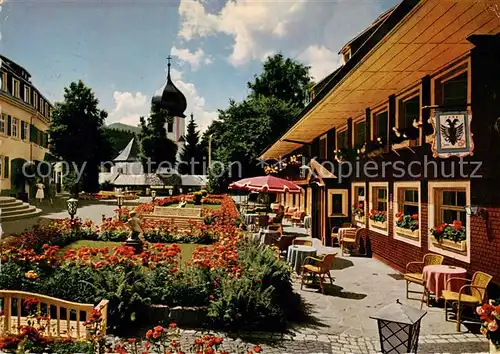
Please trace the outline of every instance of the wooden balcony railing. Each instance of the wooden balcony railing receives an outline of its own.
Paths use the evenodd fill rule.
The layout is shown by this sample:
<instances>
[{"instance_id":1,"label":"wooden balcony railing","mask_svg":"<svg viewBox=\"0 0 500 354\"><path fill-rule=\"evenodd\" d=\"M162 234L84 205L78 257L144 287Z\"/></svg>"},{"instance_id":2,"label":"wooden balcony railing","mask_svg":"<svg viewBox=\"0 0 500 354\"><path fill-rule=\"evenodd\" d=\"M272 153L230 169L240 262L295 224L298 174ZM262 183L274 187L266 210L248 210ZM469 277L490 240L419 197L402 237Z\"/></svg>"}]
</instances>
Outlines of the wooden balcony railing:
<instances>
[{"instance_id":1,"label":"wooden balcony railing","mask_svg":"<svg viewBox=\"0 0 500 354\"><path fill-rule=\"evenodd\" d=\"M35 298L39 300L36 313L44 319L39 319L40 324L43 328L42 334L51 337L69 337L79 339L88 337L87 329L84 324L90 317L93 310L96 309L100 311L102 316L101 329L101 335L106 335L107 320L108 300L102 300L96 307L92 304L84 304L67 301L39 294L20 291L0 290L0 300L2 304L3 315L0 318L0 327L3 333L19 333L20 327L28 325L30 318L24 304L26 299ZM38 321L31 318L31 321Z\"/></svg>"}]
</instances>

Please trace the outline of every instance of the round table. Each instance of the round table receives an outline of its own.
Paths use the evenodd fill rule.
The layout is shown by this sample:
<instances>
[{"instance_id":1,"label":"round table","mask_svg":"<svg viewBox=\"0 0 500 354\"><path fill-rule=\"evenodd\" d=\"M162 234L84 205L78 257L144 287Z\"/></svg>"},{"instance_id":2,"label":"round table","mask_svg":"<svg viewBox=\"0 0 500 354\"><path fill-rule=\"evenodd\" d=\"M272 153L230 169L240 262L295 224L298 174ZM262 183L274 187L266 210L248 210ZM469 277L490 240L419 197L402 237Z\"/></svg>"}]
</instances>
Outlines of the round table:
<instances>
[{"instance_id":1,"label":"round table","mask_svg":"<svg viewBox=\"0 0 500 354\"><path fill-rule=\"evenodd\" d=\"M443 290L450 290L456 292L458 292L463 285L465 285L465 280L457 280L449 282L447 287L447 281L451 278L466 278L467 272L464 268L445 265L432 265L423 267L423 281L427 290L435 294L437 300L441 297Z\"/></svg>"},{"instance_id":2,"label":"round table","mask_svg":"<svg viewBox=\"0 0 500 354\"><path fill-rule=\"evenodd\" d=\"M317 251L314 247L310 246L298 245L293 245L288 247L287 260L291 265L294 270L295 270L297 274L301 274L301 268L306 257L312 256L316 256Z\"/></svg>"}]
</instances>

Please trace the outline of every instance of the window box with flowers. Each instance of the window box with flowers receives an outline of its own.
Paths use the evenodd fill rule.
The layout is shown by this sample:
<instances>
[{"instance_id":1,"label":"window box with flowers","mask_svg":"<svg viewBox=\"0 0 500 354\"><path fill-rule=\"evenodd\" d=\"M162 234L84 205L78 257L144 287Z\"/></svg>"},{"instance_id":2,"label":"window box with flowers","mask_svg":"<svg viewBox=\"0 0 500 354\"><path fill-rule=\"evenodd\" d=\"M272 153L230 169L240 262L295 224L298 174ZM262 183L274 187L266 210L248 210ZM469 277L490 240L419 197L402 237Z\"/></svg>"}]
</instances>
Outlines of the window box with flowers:
<instances>
[{"instance_id":1,"label":"window box with flowers","mask_svg":"<svg viewBox=\"0 0 500 354\"><path fill-rule=\"evenodd\" d=\"M369 223L370 227L379 228L377 229L387 230L387 217L386 212L373 209L368 216L369 218Z\"/></svg>"},{"instance_id":2,"label":"window box with flowers","mask_svg":"<svg viewBox=\"0 0 500 354\"><path fill-rule=\"evenodd\" d=\"M356 222L364 224L365 222L364 203L364 201L360 201L358 204L354 204L352 208L352 211L353 217Z\"/></svg>"},{"instance_id":3,"label":"window box with flowers","mask_svg":"<svg viewBox=\"0 0 500 354\"><path fill-rule=\"evenodd\" d=\"M419 237L419 221L418 223L419 216L418 214L408 215L410 214L405 214L401 211L396 214L396 219L395 232L399 235L404 237L408 237L416 239L420 238Z\"/></svg>"},{"instance_id":4,"label":"window box with flowers","mask_svg":"<svg viewBox=\"0 0 500 354\"><path fill-rule=\"evenodd\" d=\"M444 223L438 225L430 230L431 234L433 237L433 243L442 247L460 251L461 252L465 252L467 248L466 245L466 230L463 226L461 221L455 220L452 225Z\"/></svg>"}]
</instances>

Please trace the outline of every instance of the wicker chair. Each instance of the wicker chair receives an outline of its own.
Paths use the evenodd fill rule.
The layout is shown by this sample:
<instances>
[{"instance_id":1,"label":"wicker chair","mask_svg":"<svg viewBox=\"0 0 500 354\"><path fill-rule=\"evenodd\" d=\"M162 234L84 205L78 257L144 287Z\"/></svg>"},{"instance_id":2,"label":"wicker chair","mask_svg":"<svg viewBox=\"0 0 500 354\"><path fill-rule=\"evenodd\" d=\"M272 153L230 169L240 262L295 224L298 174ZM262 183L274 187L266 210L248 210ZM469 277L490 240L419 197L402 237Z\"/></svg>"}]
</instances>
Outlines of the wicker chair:
<instances>
[{"instance_id":1,"label":"wicker chair","mask_svg":"<svg viewBox=\"0 0 500 354\"><path fill-rule=\"evenodd\" d=\"M312 246L312 240L300 240L294 239L292 243L294 245L299 245Z\"/></svg>"},{"instance_id":2,"label":"wicker chair","mask_svg":"<svg viewBox=\"0 0 500 354\"><path fill-rule=\"evenodd\" d=\"M492 278L489 274L477 271L473 275L472 280L461 278L449 278L446 284L446 288L448 288L448 283L455 280L464 280L471 283L462 286L458 292L454 292L449 290L444 290L442 294L445 302L444 306L445 308L445 320L448 321L448 302L455 303L457 304L456 317L457 331L460 332L462 306L470 306L474 308L484 303L487 292L487 287ZM466 294L466 290L470 289L470 294Z\"/></svg>"},{"instance_id":3,"label":"wicker chair","mask_svg":"<svg viewBox=\"0 0 500 354\"><path fill-rule=\"evenodd\" d=\"M406 298L409 299L409 293L421 293L419 292L409 290L409 283L415 283L424 286L424 291L423 296L425 296L426 294L423 277L423 267L431 265L442 265L444 258L442 255L432 254L434 253L429 253L424 255L423 260L420 262L416 261L407 263L404 278L406 282ZM427 293L427 305L428 307L428 298L429 298Z\"/></svg>"},{"instance_id":4,"label":"wicker chair","mask_svg":"<svg viewBox=\"0 0 500 354\"><path fill-rule=\"evenodd\" d=\"M338 234L339 228L349 228L353 227L353 224L348 222L344 223L342 223L340 227L335 226L335 227L332 228L331 235L331 247L335 246L334 245L334 241L336 238L338 242ZM340 242L339 243L340 245Z\"/></svg>"},{"instance_id":5,"label":"wicker chair","mask_svg":"<svg viewBox=\"0 0 500 354\"><path fill-rule=\"evenodd\" d=\"M309 257L305 257L302 267L301 275L302 273L301 289L302 289L307 275L310 274L314 275L318 275L320 283L321 291L324 296L324 279L327 275L331 283L333 286L333 280L330 274L331 267L336 255L337 254L328 254L321 257L323 258ZM312 262L315 264L310 264L307 262Z\"/></svg>"},{"instance_id":6,"label":"wicker chair","mask_svg":"<svg viewBox=\"0 0 500 354\"><path fill-rule=\"evenodd\" d=\"M351 229L346 232L350 233L347 237L343 237L343 238L339 240L339 245L341 249L341 254L343 257L345 248L352 248L358 246L361 235L361 233L364 228L358 228L351 233Z\"/></svg>"}]
</instances>

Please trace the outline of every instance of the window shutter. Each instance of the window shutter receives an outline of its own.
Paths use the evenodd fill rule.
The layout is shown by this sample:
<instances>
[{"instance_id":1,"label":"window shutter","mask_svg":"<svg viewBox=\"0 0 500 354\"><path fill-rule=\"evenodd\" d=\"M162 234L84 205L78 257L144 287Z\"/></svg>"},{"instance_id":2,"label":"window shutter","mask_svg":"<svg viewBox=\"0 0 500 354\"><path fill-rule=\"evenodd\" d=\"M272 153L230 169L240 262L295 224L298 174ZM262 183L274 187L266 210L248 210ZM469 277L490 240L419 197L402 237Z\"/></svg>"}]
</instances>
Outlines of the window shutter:
<instances>
[{"instance_id":1,"label":"window shutter","mask_svg":"<svg viewBox=\"0 0 500 354\"><path fill-rule=\"evenodd\" d=\"M4 157L4 178L8 178L9 176L9 157L5 156L7 157Z\"/></svg>"},{"instance_id":2,"label":"window shutter","mask_svg":"<svg viewBox=\"0 0 500 354\"><path fill-rule=\"evenodd\" d=\"M11 130L12 118L9 114L7 117L8 117L7 122L7 135L10 136L11 134Z\"/></svg>"},{"instance_id":3,"label":"window shutter","mask_svg":"<svg viewBox=\"0 0 500 354\"><path fill-rule=\"evenodd\" d=\"M25 123L24 121L21 121L21 138L23 141L26 137L25 138L25 133L24 129Z\"/></svg>"},{"instance_id":4,"label":"window shutter","mask_svg":"<svg viewBox=\"0 0 500 354\"><path fill-rule=\"evenodd\" d=\"M30 126L30 141L35 143L36 141L36 128L32 123Z\"/></svg>"}]
</instances>

